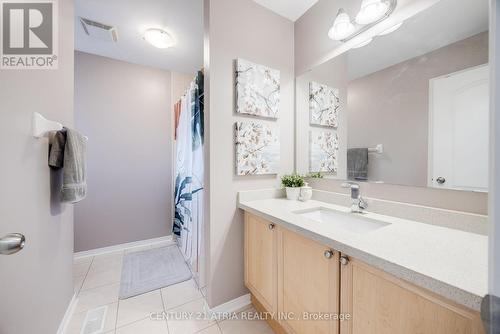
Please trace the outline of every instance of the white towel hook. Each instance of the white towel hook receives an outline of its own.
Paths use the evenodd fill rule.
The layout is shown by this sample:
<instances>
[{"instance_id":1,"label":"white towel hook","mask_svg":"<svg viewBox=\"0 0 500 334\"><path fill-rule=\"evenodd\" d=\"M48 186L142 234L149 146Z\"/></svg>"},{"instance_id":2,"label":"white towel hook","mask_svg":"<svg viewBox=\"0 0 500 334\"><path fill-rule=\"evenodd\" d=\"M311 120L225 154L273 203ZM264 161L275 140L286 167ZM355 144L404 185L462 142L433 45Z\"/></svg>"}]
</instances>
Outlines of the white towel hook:
<instances>
[{"instance_id":1,"label":"white towel hook","mask_svg":"<svg viewBox=\"0 0 500 334\"><path fill-rule=\"evenodd\" d=\"M374 148L368 148L368 150L370 153L374 153L383 154L384 150L383 144L379 144Z\"/></svg>"},{"instance_id":2,"label":"white towel hook","mask_svg":"<svg viewBox=\"0 0 500 334\"><path fill-rule=\"evenodd\" d=\"M45 136L48 132L53 131L58 131L63 129L63 125L60 123L53 121L48 120L45 118L40 114L34 111L33 116L33 136L37 138L41 138Z\"/></svg>"}]
</instances>

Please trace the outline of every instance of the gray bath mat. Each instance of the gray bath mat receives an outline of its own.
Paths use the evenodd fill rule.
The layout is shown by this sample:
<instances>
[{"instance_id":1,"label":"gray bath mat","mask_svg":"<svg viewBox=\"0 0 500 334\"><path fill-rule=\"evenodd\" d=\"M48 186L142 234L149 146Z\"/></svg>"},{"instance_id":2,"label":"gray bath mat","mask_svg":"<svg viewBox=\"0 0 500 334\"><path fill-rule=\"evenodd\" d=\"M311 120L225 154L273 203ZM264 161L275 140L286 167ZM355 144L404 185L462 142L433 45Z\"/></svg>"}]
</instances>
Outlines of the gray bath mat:
<instances>
[{"instance_id":1,"label":"gray bath mat","mask_svg":"<svg viewBox=\"0 0 500 334\"><path fill-rule=\"evenodd\" d=\"M125 254L122 271L120 293L120 299L124 299L162 288L171 285L191 279L192 275L180 251L176 245L165 247Z\"/></svg>"}]
</instances>

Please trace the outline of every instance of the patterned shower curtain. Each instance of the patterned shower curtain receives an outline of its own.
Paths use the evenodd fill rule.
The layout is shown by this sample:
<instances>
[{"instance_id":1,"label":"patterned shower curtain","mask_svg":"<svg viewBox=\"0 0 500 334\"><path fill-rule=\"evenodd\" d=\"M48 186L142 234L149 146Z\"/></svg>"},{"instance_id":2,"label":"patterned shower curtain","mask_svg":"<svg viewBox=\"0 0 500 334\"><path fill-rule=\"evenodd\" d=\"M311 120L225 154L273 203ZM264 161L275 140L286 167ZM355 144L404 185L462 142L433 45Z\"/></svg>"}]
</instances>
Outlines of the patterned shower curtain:
<instances>
[{"instance_id":1,"label":"patterned shower curtain","mask_svg":"<svg viewBox=\"0 0 500 334\"><path fill-rule=\"evenodd\" d=\"M181 111L177 127L176 158L175 201L175 214L173 224L173 232L177 239L181 250L186 260L195 273L199 272L199 259L201 251L203 220L203 180L204 174L203 149L204 131L203 116L204 112L203 97L203 75L200 71L181 100Z\"/></svg>"}]
</instances>

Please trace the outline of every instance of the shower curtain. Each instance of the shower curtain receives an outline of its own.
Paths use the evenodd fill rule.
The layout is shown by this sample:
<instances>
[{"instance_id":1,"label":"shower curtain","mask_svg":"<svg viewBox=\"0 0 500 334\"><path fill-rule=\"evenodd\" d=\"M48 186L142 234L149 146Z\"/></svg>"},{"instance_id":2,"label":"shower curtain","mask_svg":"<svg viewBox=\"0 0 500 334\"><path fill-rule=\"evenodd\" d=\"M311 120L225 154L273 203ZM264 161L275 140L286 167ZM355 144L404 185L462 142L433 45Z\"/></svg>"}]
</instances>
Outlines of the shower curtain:
<instances>
[{"instance_id":1,"label":"shower curtain","mask_svg":"<svg viewBox=\"0 0 500 334\"><path fill-rule=\"evenodd\" d=\"M203 179L204 175L203 148L204 133L203 114L203 75L200 70L186 93L180 100L180 115L176 130L176 161L175 184L175 214L173 224L173 232L177 239L181 251L194 273L199 273L199 261L202 249L203 207Z\"/></svg>"}]
</instances>

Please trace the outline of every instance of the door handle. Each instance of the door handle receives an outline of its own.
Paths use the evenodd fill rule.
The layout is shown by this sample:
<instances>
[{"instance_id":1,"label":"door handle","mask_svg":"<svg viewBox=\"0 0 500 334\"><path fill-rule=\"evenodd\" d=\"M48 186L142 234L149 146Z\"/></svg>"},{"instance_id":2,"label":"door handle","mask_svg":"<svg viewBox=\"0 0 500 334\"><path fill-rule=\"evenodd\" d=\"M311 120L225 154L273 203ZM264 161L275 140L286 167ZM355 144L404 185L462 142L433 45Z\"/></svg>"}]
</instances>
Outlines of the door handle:
<instances>
[{"instance_id":1,"label":"door handle","mask_svg":"<svg viewBox=\"0 0 500 334\"><path fill-rule=\"evenodd\" d=\"M443 177L438 177L436 180L437 183L440 184L444 184L446 181L447 180Z\"/></svg>"},{"instance_id":2,"label":"door handle","mask_svg":"<svg viewBox=\"0 0 500 334\"><path fill-rule=\"evenodd\" d=\"M0 238L0 254L3 255L10 255L18 252L24 248L25 244L25 236L21 234L17 233L12 233Z\"/></svg>"}]
</instances>

